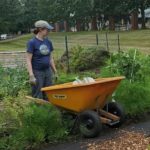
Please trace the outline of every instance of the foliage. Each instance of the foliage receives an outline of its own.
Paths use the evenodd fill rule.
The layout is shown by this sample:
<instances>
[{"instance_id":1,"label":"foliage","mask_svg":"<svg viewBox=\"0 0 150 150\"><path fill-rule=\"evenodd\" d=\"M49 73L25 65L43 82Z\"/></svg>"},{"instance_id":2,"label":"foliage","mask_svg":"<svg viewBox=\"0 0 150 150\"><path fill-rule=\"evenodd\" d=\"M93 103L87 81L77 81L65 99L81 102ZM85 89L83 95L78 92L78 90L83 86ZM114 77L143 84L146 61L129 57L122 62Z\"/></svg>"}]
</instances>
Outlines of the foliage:
<instances>
[{"instance_id":1,"label":"foliage","mask_svg":"<svg viewBox=\"0 0 150 150\"><path fill-rule=\"evenodd\" d=\"M99 76L103 77L120 76L125 76L126 78L125 80L121 82L121 83L114 94L114 98L118 101L123 105L125 109L127 114L132 116L142 114L149 111L150 107L150 103L149 99L150 95L150 77L149 79L150 73L149 67L150 65L150 56L141 53L136 49L130 49L130 50L118 53L112 53L110 57L104 67L100 67L100 64L93 66L97 68L99 67L101 69L94 69L76 73L75 74L61 75L60 74L62 83L72 81L77 77L81 78L82 80L82 77L89 76L94 78L98 78ZM79 60L75 58L80 58L81 54L83 50L85 49L80 47L78 50L77 48L74 57L73 55L74 60L72 65L74 66L77 63L82 66L83 65L77 61ZM89 53L85 53L84 58L87 58L89 55Z\"/></svg>"},{"instance_id":2,"label":"foliage","mask_svg":"<svg viewBox=\"0 0 150 150\"><path fill-rule=\"evenodd\" d=\"M76 47L73 47L69 53L69 58L71 70L74 72L84 71L87 70L94 69L96 68L104 65L106 60L109 56L109 54L104 48L96 47L84 48L80 46ZM63 64L66 65L67 58L66 55L66 51L63 56L62 56L60 61L62 65Z\"/></svg>"},{"instance_id":3,"label":"foliage","mask_svg":"<svg viewBox=\"0 0 150 150\"><path fill-rule=\"evenodd\" d=\"M30 89L28 83L28 76L25 68L21 67L12 69L9 68L5 69L0 66L0 74L1 78L0 85L0 95L3 100L0 104L0 149L11 150L20 150L37 148L42 144L46 142L56 142L67 138L68 130L63 126L61 118L60 113L54 106L50 105L44 105L40 106L34 103L32 103L25 97ZM135 49L130 50L126 52L115 53L111 55L104 67L101 67L101 63L96 61L101 58L100 56L98 48L87 49L80 47L73 50L73 55L71 61L73 67L77 70L79 65L80 65L88 70L83 72L79 71L75 73L66 74L61 71L59 81L58 79L57 84L61 83L70 82L74 80L77 76L80 78L87 76L91 77L96 78L100 76L103 77L118 76L122 75L127 76L125 80L121 82L114 95L114 98L118 101L125 107L126 113L132 115L132 116L141 114L149 111L150 107L150 103L149 99L150 95L150 73L149 69L150 63L150 58L148 55L144 55L140 53ZM87 68L87 64L82 64L83 62L88 63L89 62L96 65L90 67L91 63ZM92 58L97 59L93 63ZM78 61L79 57L82 61ZM83 58L88 58L88 62L86 59Z\"/></svg>"},{"instance_id":4,"label":"foliage","mask_svg":"<svg viewBox=\"0 0 150 150\"><path fill-rule=\"evenodd\" d=\"M42 143L47 142L55 142L59 140L63 140L66 136L67 134L67 130L62 126L60 113L59 112L56 108L49 104L47 105L42 105L42 106L32 103L28 102L30 101L24 97L25 93L24 94L20 94L19 97L15 98L6 98L4 101L4 108L3 112L0 112L2 115L0 122L1 126L0 127L0 133L3 133L3 135L3 137L0 137L0 149L10 150L14 150L18 149L19 150L30 149L34 148ZM4 135L5 132L6 133L7 131L7 135ZM3 127L2 124L6 124Z\"/></svg>"},{"instance_id":5,"label":"foliage","mask_svg":"<svg viewBox=\"0 0 150 150\"><path fill-rule=\"evenodd\" d=\"M149 55L145 55L141 53L136 49L132 49L127 52L115 53L112 54L111 57L107 63L106 67L103 68L101 73L103 74L103 72L108 71L107 74L118 75L123 75L128 79L131 81L135 81L144 82L149 77L150 73L149 67L150 63L150 57Z\"/></svg>"},{"instance_id":6,"label":"foliage","mask_svg":"<svg viewBox=\"0 0 150 150\"><path fill-rule=\"evenodd\" d=\"M20 15L21 11L21 4L19 0L12 0L14 1L10 0L1 0L0 3L0 15L1 13L0 18L0 34L3 33L13 32L17 31L17 28L19 24Z\"/></svg>"},{"instance_id":7,"label":"foliage","mask_svg":"<svg viewBox=\"0 0 150 150\"><path fill-rule=\"evenodd\" d=\"M120 85L117 90L115 94L115 99L119 101L120 103L124 105L127 114L134 115L142 114L143 113L149 111L150 107L150 103L149 99L150 95L150 77L149 79L150 73L149 67L150 63L150 56L141 54L140 52L135 49L133 49L126 52L124 52L112 54L110 59L105 67L101 69L101 76L106 77L115 76L119 76L121 75L126 77L126 78Z\"/></svg>"},{"instance_id":8,"label":"foliage","mask_svg":"<svg viewBox=\"0 0 150 150\"><path fill-rule=\"evenodd\" d=\"M16 97L21 90L27 90L29 91L30 87L29 89L28 79L28 75L25 67L11 68L6 68L0 67L0 74L1 78L0 83L0 99L1 101L4 97L9 96Z\"/></svg>"},{"instance_id":9,"label":"foliage","mask_svg":"<svg viewBox=\"0 0 150 150\"><path fill-rule=\"evenodd\" d=\"M150 99L149 101L150 95L150 85L148 85L144 83L140 83L136 82L130 83L129 79L124 81L122 81L122 82L118 88L115 94L115 99L121 103L124 107L127 114L132 116L133 118L136 114L136 116L139 116L147 112L149 112L150 108Z\"/></svg>"},{"instance_id":10,"label":"foliage","mask_svg":"<svg viewBox=\"0 0 150 150\"><path fill-rule=\"evenodd\" d=\"M88 77L97 78L99 77L99 69L95 69L92 71L93 70L89 71L89 70L82 72L78 73L80 72L76 73L71 73L67 74L61 70L61 72L60 72L58 80L55 84L61 84L69 82L73 82L76 78L83 79L84 77Z\"/></svg>"},{"instance_id":11,"label":"foliage","mask_svg":"<svg viewBox=\"0 0 150 150\"><path fill-rule=\"evenodd\" d=\"M28 94L30 88L28 82L28 76L26 68L22 67L14 68L4 68L0 67L0 74L1 78L0 91L1 101L2 99L0 110L0 149L11 150L15 150L19 148L19 150L30 149L40 145L41 143L48 142L57 142L58 140L62 140L66 137L67 133L67 129L63 126L62 126L60 113L54 106L48 105L40 106L32 103L24 96ZM66 77L65 75L60 78L58 82L63 83ZM73 80L74 78L70 76Z\"/></svg>"},{"instance_id":12,"label":"foliage","mask_svg":"<svg viewBox=\"0 0 150 150\"><path fill-rule=\"evenodd\" d=\"M45 19L54 23L60 21L60 22L65 20L69 22L69 23L73 21L76 24L82 24L83 26L93 19L97 17L97 18L101 19L101 15L105 15L105 20L111 17L124 15L128 16L130 12L135 9L138 10L138 7L139 8L144 11L144 9L148 8L150 5L150 1L148 0L138 0L134 1L124 0L121 1L117 0L111 1L113 0L56 0L58 1L51 0L47 0L43 2L40 0L31 0L33 1L27 0L10 0L4 1L6 0L1 0L0 3L0 9L1 13L0 20L0 33L11 33L11 32L15 33L18 31L29 32L31 28L32 28L35 21L41 19ZM69 16L72 14L74 16Z\"/></svg>"}]
</instances>

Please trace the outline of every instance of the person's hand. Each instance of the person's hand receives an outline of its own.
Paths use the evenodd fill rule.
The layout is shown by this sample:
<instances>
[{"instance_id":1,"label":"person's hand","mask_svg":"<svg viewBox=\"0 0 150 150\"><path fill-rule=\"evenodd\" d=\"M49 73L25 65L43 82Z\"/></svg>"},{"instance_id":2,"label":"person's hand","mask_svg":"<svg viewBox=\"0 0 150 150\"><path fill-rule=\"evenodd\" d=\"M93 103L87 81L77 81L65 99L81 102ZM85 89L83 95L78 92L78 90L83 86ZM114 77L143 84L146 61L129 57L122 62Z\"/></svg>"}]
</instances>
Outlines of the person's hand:
<instances>
[{"instance_id":1,"label":"person's hand","mask_svg":"<svg viewBox=\"0 0 150 150\"><path fill-rule=\"evenodd\" d=\"M56 71L54 74L54 80L57 81L58 79L58 73Z\"/></svg>"},{"instance_id":2,"label":"person's hand","mask_svg":"<svg viewBox=\"0 0 150 150\"><path fill-rule=\"evenodd\" d=\"M35 85L36 85L36 79L34 75L31 75L29 80L30 84Z\"/></svg>"}]
</instances>

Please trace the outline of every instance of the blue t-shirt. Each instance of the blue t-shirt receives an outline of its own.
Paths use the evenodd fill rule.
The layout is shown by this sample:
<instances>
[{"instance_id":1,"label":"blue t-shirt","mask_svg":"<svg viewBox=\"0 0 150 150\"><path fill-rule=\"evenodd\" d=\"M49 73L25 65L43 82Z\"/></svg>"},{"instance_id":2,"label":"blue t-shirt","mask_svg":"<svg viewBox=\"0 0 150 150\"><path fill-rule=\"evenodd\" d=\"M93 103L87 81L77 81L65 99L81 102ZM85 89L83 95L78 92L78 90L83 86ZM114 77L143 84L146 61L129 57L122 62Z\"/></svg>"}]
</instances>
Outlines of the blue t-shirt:
<instances>
[{"instance_id":1,"label":"blue t-shirt","mask_svg":"<svg viewBox=\"0 0 150 150\"><path fill-rule=\"evenodd\" d=\"M53 50L53 46L51 41L47 39L47 38L43 40L44 41L37 39L39 38L34 37L33 39L29 40L29 42L27 44L27 51L28 53L32 53L33 54L32 59L32 68L36 70L44 70L49 68L50 66L50 55Z\"/></svg>"}]
</instances>

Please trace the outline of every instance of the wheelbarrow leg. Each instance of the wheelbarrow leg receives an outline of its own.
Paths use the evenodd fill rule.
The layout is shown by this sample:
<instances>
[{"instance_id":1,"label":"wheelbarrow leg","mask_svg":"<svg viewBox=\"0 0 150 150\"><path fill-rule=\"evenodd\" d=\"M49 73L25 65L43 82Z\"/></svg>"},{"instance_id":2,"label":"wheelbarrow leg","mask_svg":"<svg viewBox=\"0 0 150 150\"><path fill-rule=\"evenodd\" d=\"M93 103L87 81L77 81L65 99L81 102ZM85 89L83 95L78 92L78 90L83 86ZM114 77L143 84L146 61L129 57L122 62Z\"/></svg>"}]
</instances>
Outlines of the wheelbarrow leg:
<instances>
[{"instance_id":1,"label":"wheelbarrow leg","mask_svg":"<svg viewBox=\"0 0 150 150\"><path fill-rule=\"evenodd\" d=\"M74 122L72 127L69 132L70 134L74 134L74 132L76 128L77 127L78 127L79 120L79 116L77 115Z\"/></svg>"}]
</instances>

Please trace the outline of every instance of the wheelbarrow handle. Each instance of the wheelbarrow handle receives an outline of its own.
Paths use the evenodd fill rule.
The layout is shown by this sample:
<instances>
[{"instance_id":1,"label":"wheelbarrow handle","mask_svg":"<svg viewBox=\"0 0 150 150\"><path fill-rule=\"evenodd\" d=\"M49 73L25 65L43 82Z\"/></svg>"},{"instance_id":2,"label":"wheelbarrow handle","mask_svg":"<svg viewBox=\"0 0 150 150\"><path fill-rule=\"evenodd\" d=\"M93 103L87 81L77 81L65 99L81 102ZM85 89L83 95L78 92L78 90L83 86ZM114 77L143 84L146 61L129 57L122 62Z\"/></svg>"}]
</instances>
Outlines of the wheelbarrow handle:
<instances>
[{"instance_id":1,"label":"wheelbarrow handle","mask_svg":"<svg viewBox=\"0 0 150 150\"><path fill-rule=\"evenodd\" d=\"M50 104L49 101L46 101L42 99L35 98L30 96L26 96L27 99L34 101L34 102L42 105L46 104Z\"/></svg>"}]
</instances>

